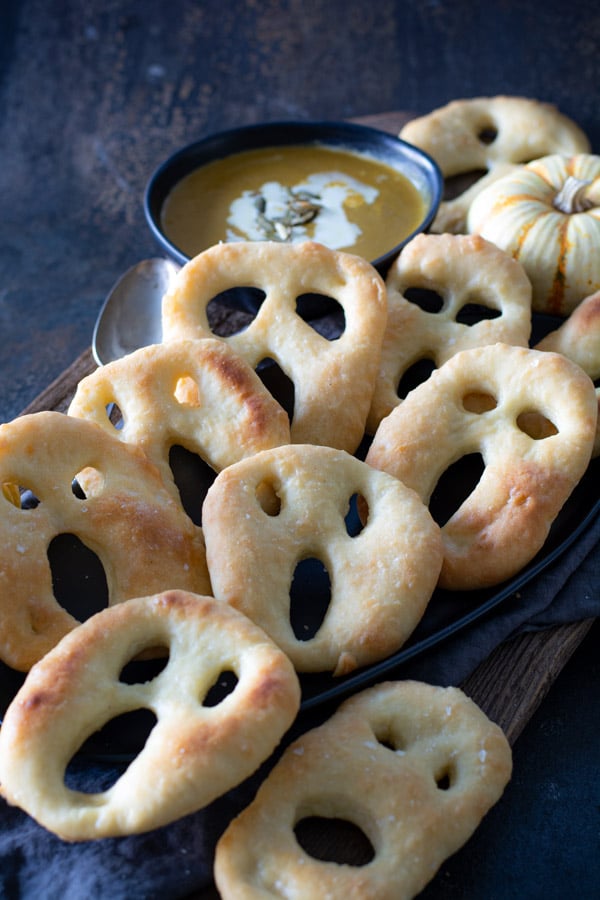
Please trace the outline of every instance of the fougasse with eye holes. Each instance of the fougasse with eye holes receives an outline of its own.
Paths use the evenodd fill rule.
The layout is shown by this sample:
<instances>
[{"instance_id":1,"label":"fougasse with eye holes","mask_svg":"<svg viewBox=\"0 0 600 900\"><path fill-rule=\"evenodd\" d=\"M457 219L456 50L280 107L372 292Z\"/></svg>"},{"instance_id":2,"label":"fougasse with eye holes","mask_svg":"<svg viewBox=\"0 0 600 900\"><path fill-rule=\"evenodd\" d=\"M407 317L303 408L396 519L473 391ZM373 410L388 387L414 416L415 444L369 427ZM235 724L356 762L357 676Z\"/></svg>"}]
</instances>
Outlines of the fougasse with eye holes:
<instances>
[{"instance_id":1,"label":"fougasse with eye holes","mask_svg":"<svg viewBox=\"0 0 600 900\"><path fill-rule=\"evenodd\" d=\"M456 176L476 174L475 181L453 198L442 201L430 230L437 233L463 233L467 231L467 217L471 204L482 190L520 165L549 154L588 153L590 148L590 141L578 124L558 110L554 105L526 97L497 96L457 99L423 116L410 120L400 132L400 137L426 151L435 159L448 184Z\"/></svg>"},{"instance_id":2,"label":"fougasse with eye holes","mask_svg":"<svg viewBox=\"0 0 600 900\"><path fill-rule=\"evenodd\" d=\"M426 885L443 861L467 841L487 811L499 800L512 771L511 750L500 728L494 724L457 688L440 688L409 681L377 685L344 702L330 720L294 741L262 785L252 803L231 823L216 847L215 878L223 900L263 896L358 897L376 900L410 900ZM343 819L358 825L370 844L363 866L334 865L311 856L299 843L303 821L312 816Z\"/></svg>"}]
</instances>

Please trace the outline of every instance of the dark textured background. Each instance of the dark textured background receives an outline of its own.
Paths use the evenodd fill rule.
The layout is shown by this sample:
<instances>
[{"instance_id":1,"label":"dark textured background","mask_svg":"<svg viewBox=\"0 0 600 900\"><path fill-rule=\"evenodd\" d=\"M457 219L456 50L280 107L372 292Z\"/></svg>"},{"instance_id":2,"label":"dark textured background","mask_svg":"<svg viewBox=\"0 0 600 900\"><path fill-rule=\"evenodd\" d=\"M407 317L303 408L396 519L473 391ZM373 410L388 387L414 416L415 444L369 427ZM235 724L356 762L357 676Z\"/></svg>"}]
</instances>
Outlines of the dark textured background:
<instances>
[{"instance_id":1,"label":"dark textured background","mask_svg":"<svg viewBox=\"0 0 600 900\"><path fill-rule=\"evenodd\" d=\"M89 345L93 324L107 290L126 267L157 251L143 221L142 193L151 171L172 150L213 131L268 119L351 117L400 109L420 114L457 97L514 93L554 102L586 130L595 149L600 148L600 11L596 2L465 2L344 0L213 2L2 0L0 14L0 421L11 419ZM598 897L600 880L600 793L597 764L600 723L596 627L553 689L536 717L516 745L514 777L505 797L467 847L445 866L425 894L429 898L541 898L561 900L573 891L583 900Z\"/></svg>"}]
</instances>

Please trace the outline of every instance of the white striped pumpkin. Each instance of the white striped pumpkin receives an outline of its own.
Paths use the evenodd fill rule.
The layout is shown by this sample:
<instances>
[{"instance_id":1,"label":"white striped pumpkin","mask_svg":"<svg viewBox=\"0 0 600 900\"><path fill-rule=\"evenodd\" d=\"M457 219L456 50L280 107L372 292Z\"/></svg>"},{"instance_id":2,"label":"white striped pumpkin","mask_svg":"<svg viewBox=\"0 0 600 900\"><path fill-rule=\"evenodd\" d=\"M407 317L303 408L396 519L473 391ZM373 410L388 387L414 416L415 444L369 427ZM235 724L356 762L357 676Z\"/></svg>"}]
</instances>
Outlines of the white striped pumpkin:
<instances>
[{"instance_id":1,"label":"white striped pumpkin","mask_svg":"<svg viewBox=\"0 0 600 900\"><path fill-rule=\"evenodd\" d=\"M566 156L555 154L539 159L520 167L483 190L470 206L468 217L468 231L482 235L521 262L532 284L532 308L536 311L566 316L586 297L600 289L600 156L589 154Z\"/></svg>"}]
</instances>

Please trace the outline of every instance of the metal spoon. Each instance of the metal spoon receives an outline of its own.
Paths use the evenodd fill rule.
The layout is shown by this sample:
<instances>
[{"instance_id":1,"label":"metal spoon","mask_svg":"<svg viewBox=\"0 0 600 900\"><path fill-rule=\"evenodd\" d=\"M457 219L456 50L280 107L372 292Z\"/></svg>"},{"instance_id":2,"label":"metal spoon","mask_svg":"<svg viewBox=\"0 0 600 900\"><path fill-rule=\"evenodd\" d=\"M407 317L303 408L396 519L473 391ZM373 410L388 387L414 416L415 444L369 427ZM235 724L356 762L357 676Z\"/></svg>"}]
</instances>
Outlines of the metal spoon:
<instances>
[{"instance_id":1,"label":"metal spoon","mask_svg":"<svg viewBox=\"0 0 600 900\"><path fill-rule=\"evenodd\" d=\"M92 348L94 358L100 366L147 345L160 342L162 338L161 317L161 300L179 269L178 265L166 258L152 258L136 264L121 276L108 295L99 314L93 333Z\"/></svg>"}]
</instances>

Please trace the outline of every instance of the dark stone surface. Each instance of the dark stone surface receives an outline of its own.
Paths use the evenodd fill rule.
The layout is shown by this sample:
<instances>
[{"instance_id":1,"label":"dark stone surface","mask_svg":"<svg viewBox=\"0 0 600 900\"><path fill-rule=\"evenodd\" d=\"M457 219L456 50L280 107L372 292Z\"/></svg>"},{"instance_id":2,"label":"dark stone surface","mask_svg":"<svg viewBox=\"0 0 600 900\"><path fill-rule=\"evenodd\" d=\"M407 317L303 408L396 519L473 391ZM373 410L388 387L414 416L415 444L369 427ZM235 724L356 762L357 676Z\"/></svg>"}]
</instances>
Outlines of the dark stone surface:
<instances>
[{"instance_id":1,"label":"dark stone surface","mask_svg":"<svg viewBox=\"0 0 600 900\"><path fill-rule=\"evenodd\" d=\"M86 0L4 0L0 8L0 421L10 420L89 345L94 322L108 288L129 265L157 251L142 218L143 187L155 166L176 147L216 130L264 120L300 118L343 118L400 109L423 113L456 97L513 93L554 102L586 130L595 149L600 147L598 91L600 80L600 12L596 2L473 2L347 0L214 2ZM514 778L504 798L466 848L447 864L424 895L428 898L542 898L560 900L574 891L581 900L596 898L600 881L600 798L597 766L599 730L597 627L560 678L516 747Z\"/></svg>"}]
</instances>

